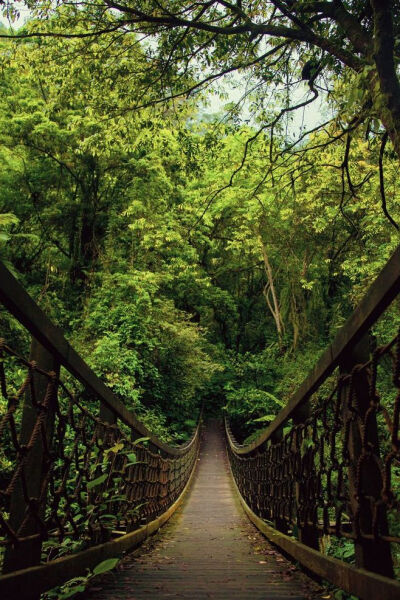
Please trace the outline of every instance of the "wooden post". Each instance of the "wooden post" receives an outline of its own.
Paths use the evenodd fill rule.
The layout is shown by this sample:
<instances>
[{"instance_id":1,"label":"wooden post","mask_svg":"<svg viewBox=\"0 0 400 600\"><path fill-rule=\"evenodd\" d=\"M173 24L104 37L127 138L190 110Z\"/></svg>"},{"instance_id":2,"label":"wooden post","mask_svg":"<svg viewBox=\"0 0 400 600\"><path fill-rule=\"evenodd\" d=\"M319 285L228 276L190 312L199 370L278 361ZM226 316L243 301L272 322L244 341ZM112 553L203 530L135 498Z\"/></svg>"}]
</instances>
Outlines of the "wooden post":
<instances>
[{"instance_id":1,"label":"wooden post","mask_svg":"<svg viewBox=\"0 0 400 600\"><path fill-rule=\"evenodd\" d=\"M107 406L104 402L100 401L100 407L99 416L101 421L114 426L117 422L117 413ZM116 440L114 431L108 430L105 426L101 426L100 433L101 438L106 445L111 447ZM95 539L96 543L103 543L109 541L111 538L111 530L109 530L105 527L101 526L97 533L99 538ZM110 513L117 508L115 504L109 504L106 512ZM114 461L119 459L111 453L111 459L109 454L109 460ZM106 491L106 483L103 483L99 489L105 491ZM93 495L95 496L97 492L93 491Z\"/></svg>"},{"instance_id":2,"label":"wooden post","mask_svg":"<svg viewBox=\"0 0 400 600\"><path fill-rule=\"evenodd\" d=\"M362 443L361 430L366 413L370 405L370 399L368 374L365 368L362 372L353 374L354 394L357 402L356 411L356 418L351 420L349 433L348 448L350 459L349 482L350 507L352 515L353 533L357 531L354 515L360 514L359 522L362 532L368 534L372 534L372 515L369 501L362 497L358 499L357 486L357 473L359 469L359 458L362 452ZM393 577L393 565L390 547L390 543L380 540L366 539L360 538L355 540L355 558L356 566L389 577ZM363 495L379 499L383 485L381 471L376 461L372 460L363 465L359 475L362 479ZM360 342L350 350L344 358L340 366L341 373L351 373L355 366L367 362L370 357L368 336L364 336ZM369 417L369 430L365 432L368 444L379 462L379 442L376 418ZM348 416L347 398L349 391L349 384L343 388L343 417L345 423ZM388 534L386 511L382 510L380 517L381 530L384 534Z\"/></svg>"},{"instance_id":3,"label":"wooden post","mask_svg":"<svg viewBox=\"0 0 400 600\"><path fill-rule=\"evenodd\" d=\"M135 519L133 514L127 522L127 532L131 532L148 522L148 519L146 518ZM138 500L134 492L135 486L133 485L128 496L129 501L133 504L137 504ZM144 436L141 435L136 429L132 428L131 431L131 441L134 442ZM129 468L129 476L132 481L135 481L135 469L138 468L134 465ZM134 452L137 456L137 451L135 448ZM139 499L139 505L141 502Z\"/></svg>"},{"instance_id":4,"label":"wooden post","mask_svg":"<svg viewBox=\"0 0 400 600\"><path fill-rule=\"evenodd\" d=\"M318 529L308 524L304 524L304 526L298 528L298 538L300 542L319 551L319 536ZM293 421L294 425L303 423L307 420L311 413L309 402L308 402L297 409L293 416ZM296 486L296 501L298 502L302 494L301 483L297 481Z\"/></svg>"},{"instance_id":5,"label":"wooden post","mask_svg":"<svg viewBox=\"0 0 400 600\"><path fill-rule=\"evenodd\" d=\"M274 528L283 533L287 535L288 529L288 525L285 519L280 517L278 517L273 520ZM283 439L283 426L274 432L271 437L271 443L276 444L280 443Z\"/></svg>"},{"instance_id":6,"label":"wooden post","mask_svg":"<svg viewBox=\"0 0 400 600\"><path fill-rule=\"evenodd\" d=\"M10 499L10 524L13 530L17 531L25 519L27 512L26 497L34 502L40 497L45 476L48 471L47 458L44 451L42 434L39 434L34 445L28 454L23 472L23 476L26 482L26 496L23 487L22 478L18 479ZM31 389L27 390L24 401L19 441L20 445L27 445L30 441L33 430L37 420L38 412L34 402L42 402L51 385L56 385L46 377L33 373L33 382L35 398L32 398ZM40 564L42 540L39 538L19 544L7 546L3 563L3 573L6 573ZM57 377L59 373L59 365L54 358L36 339L32 338L30 361L35 361L40 368L48 372L54 372ZM50 395L46 418L44 424L48 448L51 447L53 432L57 389L55 388ZM39 525L33 517L28 520L23 532L23 536L28 536L40 532ZM45 500L38 510L40 519L45 518Z\"/></svg>"},{"instance_id":7,"label":"wooden post","mask_svg":"<svg viewBox=\"0 0 400 600\"><path fill-rule=\"evenodd\" d=\"M107 406L104 402L100 402L100 415L99 413L100 420L104 422L109 424L114 425L117 423L117 413Z\"/></svg>"}]
</instances>

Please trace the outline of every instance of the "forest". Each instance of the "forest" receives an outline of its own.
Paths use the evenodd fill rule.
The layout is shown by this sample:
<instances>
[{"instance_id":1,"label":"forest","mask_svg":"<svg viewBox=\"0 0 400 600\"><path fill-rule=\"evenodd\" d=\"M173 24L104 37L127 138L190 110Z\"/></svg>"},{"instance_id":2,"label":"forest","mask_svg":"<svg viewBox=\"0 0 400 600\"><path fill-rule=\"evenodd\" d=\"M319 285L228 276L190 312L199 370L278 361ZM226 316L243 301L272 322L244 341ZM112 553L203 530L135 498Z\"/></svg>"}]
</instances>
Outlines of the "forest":
<instances>
[{"instance_id":1,"label":"forest","mask_svg":"<svg viewBox=\"0 0 400 600\"><path fill-rule=\"evenodd\" d=\"M208 113L212 100L206 90L187 100L179 97L161 104L154 101L165 85L154 73L156 59L146 55L146 50L125 35L90 39L25 38L18 44L7 39L2 40L0 174L1 222L1 256L44 310L64 331L93 368L139 417L165 440L180 440L192 429L194 412L204 400L224 408L233 419L246 424L245 438L268 422L294 391L387 260L399 240L398 158L390 143L382 147L383 132L372 110L354 128L345 124L362 109L365 93L359 75L327 69L320 87L327 86L328 122L298 139L285 114L275 125L274 136L264 125L288 100L284 69L294 69L286 54L296 51L290 47L269 74L256 64L254 78L274 82L275 104L263 106L264 87L247 91L250 118L240 118L241 104L221 102L219 111ZM66 19L73 27L74 9L67 6L40 27L62 27ZM299 81L300 93L312 95L307 81ZM385 205L380 192L381 165L385 181ZM18 334L8 321L5 338ZM292 77L300 79L302 64L300 60ZM193 85L193 78L187 74L185 86ZM23 27L35 28L34 19Z\"/></svg>"},{"instance_id":2,"label":"forest","mask_svg":"<svg viewBox=\"0 0 400 600\"><path fill-rule=\"evenodd\" d=\"M189 439L202 404L208 412L228 414L237 438L246 443L256 438L288 401L399 244L400 220L399 170L400 116L397 75L400 11L396 2L197 2L59 2L2 0L3 19L0 28L0 258L101 379L164 442L177 443ZM21 355L29 354L29 335L4 309L0 313L2 335ZM400 326L399 299L374 329L376 339L386 341ZM368 47L371 27L374 31L375 49ZM7 457L1 454L2 469L7 469Z\"/></svg>"}]
</instances>

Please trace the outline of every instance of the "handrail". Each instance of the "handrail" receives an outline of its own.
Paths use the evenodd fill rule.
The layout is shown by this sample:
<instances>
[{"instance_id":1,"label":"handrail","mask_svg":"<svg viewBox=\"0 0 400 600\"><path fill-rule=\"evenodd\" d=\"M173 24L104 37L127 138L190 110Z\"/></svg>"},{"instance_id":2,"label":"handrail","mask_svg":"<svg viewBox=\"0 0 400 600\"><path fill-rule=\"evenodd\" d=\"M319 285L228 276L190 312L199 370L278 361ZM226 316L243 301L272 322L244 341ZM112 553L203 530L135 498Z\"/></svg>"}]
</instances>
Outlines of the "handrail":
<instances>
[{"instance_id":1,"label":"handrail","mask_svg":"<svg viewBox=\"0 0 400 600\"><path fill-rule=\"evenodd\" d=\"M55 326L0 260L0 300L8 310L31 334L35 338L57 359L59 363L77 379L92 393L96 396L127 425L144 437L148 437L150 442L159 449L171 456L179 456L185 454L189 446L195 442L195 432L189 441L179 446L173 446L162 441L145 427L142 423L101 380L67 341L59 328Z\"/></svg>"},{"instance_id":2,"label":"handrail","mask_svg":"<svg viewBox=\"0 0 400 600\"><path fill-rule=\"evenodd\" d=\"M67 555L45 563L32 566L5 574L0 576L0 587L1 597L5 600L13 600L17 596L22 600L30 600L49 590L62 584L69 579L85 575L87 571L92 569L98 564L108 558L114 558L132 550L137 547L162 527L171 517L181 505L192 484L196 471L199 448L198 443L192 469L185 486L179 496L171 506L155 519L139 528L120 536L105 543L99 544L71 555ZM201 414L193 437L198 441L202 422Z\"/></svg>"},{"instance_id":3,"label":"handrail","mask_svg":"<svg viewBox=\"0 0 400 600\"><path fill-rule=\"evenodd\" d=\"M270 425L252 442L245 446L235 443L229 438L232 450L239 455L246 455L257 450L271 438L287 420L294 416L295 412L307 401L339 364L350 348L354 347L363 337L400 292L400 246L399 246L371 286L360 303L339 331L332 342L326 349L315 366L285 406L278 414Z\"/></svg>"},{"instance_id":4,"label":"handrail","mask_svg":"<svg viewBox=\"0 0 400 600\"><path fill-rule=\"evenodd\" d=\"M400 331L394 331L390 341L371 350L367 333L400 292L400 247L398 247L362 300L288 404L254 442L245 446L237 443L226 422L227 446L231 468L244 508L250 518L271 540L304 564L306 568L365 600L375 598L379 585L383 586L385 598L400 598L400 582L394 580L392 546L400 546L399 519L400 493L396 484L396 467L400 459ZM324 535L334 536L340 544L353 542L356 570L319 552L320 538ZM329 375L333 375L331 385L320 388Z\"/></svg>"},{"instance_id":5,"label":"handrail","mask_svg":"<svg viewBox=\"0 0 400 600\"><path fill-rule=\"evenodd\" d=\"M33 578L43 590L55 576L60 583L94 564L105 551L118 553L143 539L167 520L177 506L176 502L194 473L200 441L201 412L193 437L179 448L164 444L137 420L91 370L8 271L0 263L0 300L32 334L29 360L17 352L0 338L0 393L4 406L0 419L0 442L10 461L10 466L2 479L0 487L0 541L3 575L0 579L0 589L18 589L21 577ZM66 540L76 540L91 548L81 554L72 543L70 556L60 563L54 556L44 566L38 567L42 559L42 542L55 537L60 545ZM60 376L61 364L71 373L76 381ZM53 574L46 583L40 581L40 574ZM28 585L26 592L28 598L37 597ZM111 537L121 534L127 532L117 541L109 542ZM129 426L120 428L119 419ZM143 444L143 436L149 439L149 444Z\"/></svg>"},{"instance_id":6,"label":"handrail","mask_svg":"<svg viewBox=\"0 0 400 600\"><path fill-rule=\"evenodd\" d=\"M382 597L386 600L397 600L400 596L400 582L360 568L323 554L317 550L283 533L261 518L257 514L248 504L242 494L232 471L232 465L230 464L234 488L241 504L250 521L274 544L297 561L304 565L317 576L332 583L343 590L364 600L375 600ZM227 419L225 419L225 433L231 449L237 444L234 439Z\"/></svg>"}]
</instances>

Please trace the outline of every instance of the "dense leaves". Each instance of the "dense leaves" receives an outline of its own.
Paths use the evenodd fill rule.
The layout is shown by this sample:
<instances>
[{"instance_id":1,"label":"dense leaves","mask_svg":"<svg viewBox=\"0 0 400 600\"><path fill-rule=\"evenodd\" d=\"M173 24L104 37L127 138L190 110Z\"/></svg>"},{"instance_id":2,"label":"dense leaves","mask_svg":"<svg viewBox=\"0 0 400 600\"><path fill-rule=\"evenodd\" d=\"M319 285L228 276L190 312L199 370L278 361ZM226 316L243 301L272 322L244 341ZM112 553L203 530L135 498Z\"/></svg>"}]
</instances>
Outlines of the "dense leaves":
<instances>
[{"instance_id":1,"label":"dense leaves","mask_svg":"<svg viewBox=\"0 0 400 600\"><path fill-rule=\"evenodd\" d=\"M372 129L369 122L344 135L337 121L310 135L290 149L287 134L276 134L272 145L267 133L238 121L234 113L224 124L209 118L193 104L177 102L134 110L127 110L139 98L143 105L158 92L153 80L158 66L132 37L97 37L89 40L76 38L67 43L57 38L23 39L19 46L4 40L2 49L0 154L6 167L0 175L0 240L2 257L12 267L35 298L64 329L97 372L154 431L166 439L185 437L203 398L227 409L246 435L267 424L303 377L397 244L397 232L386 214L395 222L400 218L397 192L398 168L389 144L382 155L379 132ZM354 96L354 80L336 77L330 102L335 112L343 116ZM380 161L384 161L386 213L382 209ZM3 316L7 329L17 327ZM60 26L54 18L47 27ZM21 346L28 340L19 332Z\"/></svg>"}]
</instances>

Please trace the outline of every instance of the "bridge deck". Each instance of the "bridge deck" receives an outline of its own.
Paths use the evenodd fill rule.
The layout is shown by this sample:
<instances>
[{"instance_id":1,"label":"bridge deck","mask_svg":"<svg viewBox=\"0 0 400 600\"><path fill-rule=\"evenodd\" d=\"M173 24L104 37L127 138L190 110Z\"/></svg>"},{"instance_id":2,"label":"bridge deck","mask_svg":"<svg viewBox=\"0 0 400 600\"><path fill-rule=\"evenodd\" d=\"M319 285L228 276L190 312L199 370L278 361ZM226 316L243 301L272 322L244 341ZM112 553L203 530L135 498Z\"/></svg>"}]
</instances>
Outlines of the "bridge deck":
<instances>
[{"instance_id":1,"label":"bridge deck","mask_svg":"<svg viewBox=\"0 0 400 600\"><path fill-rule=\"evenodd\" d=\"M147 542L137 551L123 559L119 572L109 574L95 582L85 597L100 600L123 599L136 600L165 599L169 598L188 599L293 600L306 600L320 598L316 584L309 579L278 553L252 525L243 512L234 491L228 468L223 436L219 426L216 422L210 422L206 429L197 476L184 504L160 533Z\"/></svg>"}]
</instances>

